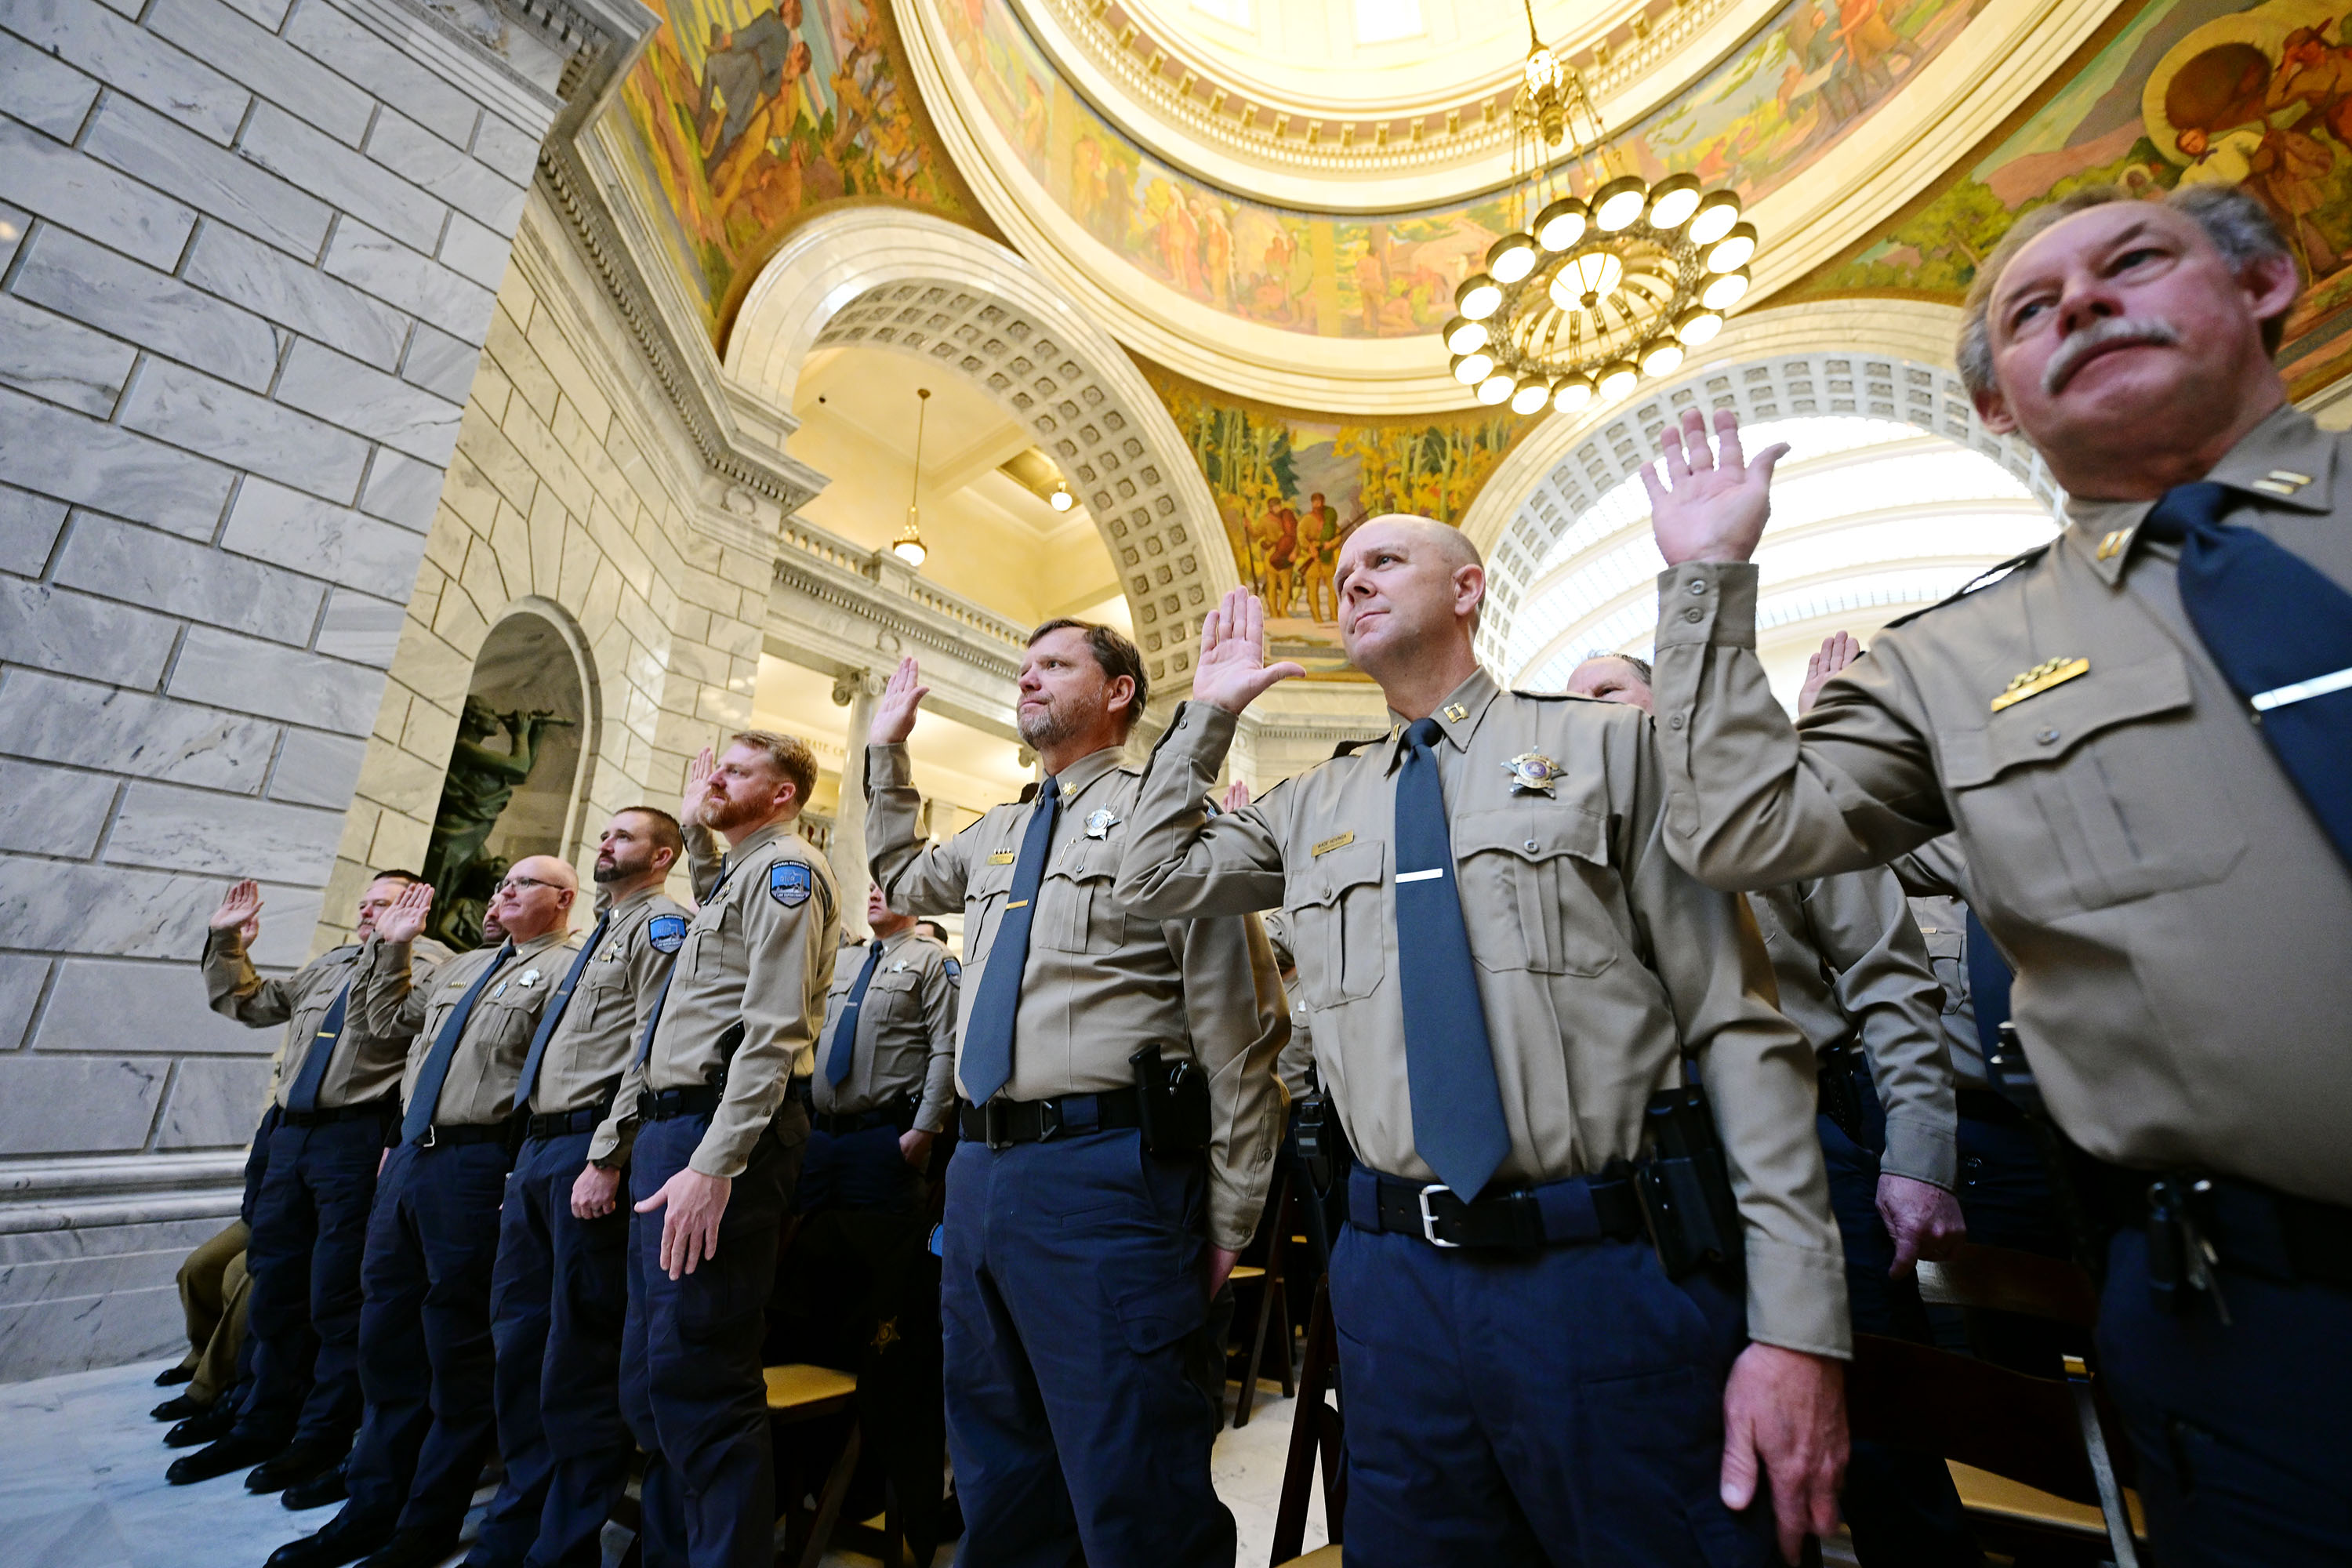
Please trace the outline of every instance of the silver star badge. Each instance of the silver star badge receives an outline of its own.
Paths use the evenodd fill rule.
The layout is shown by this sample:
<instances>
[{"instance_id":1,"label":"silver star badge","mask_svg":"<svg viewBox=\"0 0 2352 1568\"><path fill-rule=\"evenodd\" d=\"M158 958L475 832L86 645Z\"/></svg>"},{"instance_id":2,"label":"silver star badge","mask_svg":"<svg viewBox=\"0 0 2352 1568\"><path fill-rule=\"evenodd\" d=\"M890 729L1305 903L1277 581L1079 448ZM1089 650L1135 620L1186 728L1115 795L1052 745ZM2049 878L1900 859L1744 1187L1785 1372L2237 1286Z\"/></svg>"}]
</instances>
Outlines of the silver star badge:
<instances>
[{"instance_id":1,"label":"silver star badge","mask_svg":"<svg viewBox=\"0 0 2352 1568\"><path fill-rule=\"evenodd\" d=\"M541 978L541 972L533 968L525 971L516 978L516 984L524 989L528 989L536 985Z\"/></svg>"},{"instance_id":2,"label":"silver star badge","mask_svg":"<svg viewBox=\"0 0 2352 1568\"><path fill-rule=\"evenodd\" d=\"M1558 763L1539 753L1529 752L1518 755L1502 764L1512 778L1512 794L1539 794L1551 797L1560 772Z\"/></svg>"},{"instance_id":3,"label":"silver star badge","mask_svg":"<svg viewBox=\"0 0 2352 1568\"><path fill-rule=\"evenodd\" d=\"M1123 820L1108 808L1100 808L1092 813L1085 819L1086 836L1093 839L1107 839L1110 828Z\"/></svg>"}]
</instances>

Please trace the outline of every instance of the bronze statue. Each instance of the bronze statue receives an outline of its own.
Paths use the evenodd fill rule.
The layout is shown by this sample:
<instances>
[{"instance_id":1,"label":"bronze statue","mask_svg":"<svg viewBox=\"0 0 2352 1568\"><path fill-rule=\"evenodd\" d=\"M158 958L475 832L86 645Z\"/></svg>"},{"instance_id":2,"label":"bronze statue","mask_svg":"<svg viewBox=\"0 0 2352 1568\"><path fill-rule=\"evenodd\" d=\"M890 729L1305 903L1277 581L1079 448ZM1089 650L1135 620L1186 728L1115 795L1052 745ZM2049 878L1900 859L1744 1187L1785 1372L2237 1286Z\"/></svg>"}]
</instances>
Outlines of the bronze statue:
<instances>
[{"instance_id":1,"label":"bronze statue","mask_svg":"<svg viewBox=\"0 0 2352 1568\"><path fill-rule=\"evenodd\" d=\"M538 759L541 731L573 723L547 710L497 712L479 698L467 697L463 710L423 870L426 884L451 891L436 910L430 934L459 952L477 946L484 871L494 889L498 871L483 856L487 839L517 789L527 781ZM509 746L506 752L493 751L481 742L503 728Z\"/></svg>"}]
</instances>

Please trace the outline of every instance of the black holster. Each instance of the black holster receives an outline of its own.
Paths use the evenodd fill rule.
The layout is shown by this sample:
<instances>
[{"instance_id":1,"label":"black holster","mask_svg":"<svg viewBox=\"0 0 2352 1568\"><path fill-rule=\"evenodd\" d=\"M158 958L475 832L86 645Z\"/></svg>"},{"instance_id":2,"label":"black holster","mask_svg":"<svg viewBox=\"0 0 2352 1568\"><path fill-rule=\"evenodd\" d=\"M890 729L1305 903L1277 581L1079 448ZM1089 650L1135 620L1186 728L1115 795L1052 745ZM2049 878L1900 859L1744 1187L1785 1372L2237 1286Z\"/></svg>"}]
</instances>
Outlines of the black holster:
<instances>
[{"instance_id":1,"label":"black holster","mask_svg":"<svg viewBox=\"0 0 2352 1568\"><path fill-rule=\"evenodd\" d=\"M1634 1173L1657 1253L1669 1277L1677 1279L1707 1264L1743 1264L1742 1234L1725 1154L1702 1088L1696 1081L1654 1094L1644 1110L1653 1156Z\"/></svg>"},{"instance_id":2,"label":"black holster","mask_svg":"<svg viewBox=\"0 0 2352 1568\"><path fill-rule=\"evenodd\" d=\"M1820 1054L1817 1074L1817 1110L1859 1148L1870 1148L1864 1102L1854 1079L1858 1065L1851 1047L1836 1046Z\"/></svg>"},{"instance_id":3,"label":"black holster","mask_svg":"<svg viewBox=\"0 0 2352 1568\"><path fill-rule=\"evenodd\" d=\"M1166 1063L1156 1042L1130 1055L1129 1063L1134 1073L1142 1140L1147 1150L1157 1155L1181 1155L1203 1152L1210 1142L1210 1106L1206 1075L1190 1059Z\"/></svg>"},{"instance_id":4,"label":"black holster","mask_svg":"<svg viewBox=\"0 0 2352 1568\"><path fill-rule=\"evenodd\" d=\"M1294 1106L1294 1123L1297 1148L1310 1183L1318 1195L1328 1195L1345 1179L1349 1166L1344 1140L1326 1096L1318 1088L1302 1096Z\"/></svg>"}]
</instances>

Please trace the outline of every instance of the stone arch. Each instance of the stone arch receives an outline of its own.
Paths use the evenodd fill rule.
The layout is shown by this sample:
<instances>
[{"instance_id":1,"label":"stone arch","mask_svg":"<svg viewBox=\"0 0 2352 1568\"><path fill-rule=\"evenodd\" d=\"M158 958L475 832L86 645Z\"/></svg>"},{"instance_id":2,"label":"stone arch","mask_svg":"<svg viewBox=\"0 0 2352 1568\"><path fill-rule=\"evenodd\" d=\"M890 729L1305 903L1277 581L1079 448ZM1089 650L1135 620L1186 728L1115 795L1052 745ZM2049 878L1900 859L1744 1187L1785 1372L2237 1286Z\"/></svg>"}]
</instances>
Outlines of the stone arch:
<instances>
[{"instance_id":1,"label":"stone arch","mask_svg":"<svg viewBox=\"0 0 2352 1568\"><path fill-rule=\"evenodd\" d=\"M1120 576L1155 689L1171 701L1189 685L1193 647L1187 629L1239 577L1217 508L1188 446L1158 395L1115 340L1019 256L970 230L925 215L892 208L850 208L803 226L778 251L748 290L724 348L724 368L736 384L786 409L808 354L819 347L857 345L912 353L971 378L1055 456L1092 517Z\"/></svg>"}]
</instances>

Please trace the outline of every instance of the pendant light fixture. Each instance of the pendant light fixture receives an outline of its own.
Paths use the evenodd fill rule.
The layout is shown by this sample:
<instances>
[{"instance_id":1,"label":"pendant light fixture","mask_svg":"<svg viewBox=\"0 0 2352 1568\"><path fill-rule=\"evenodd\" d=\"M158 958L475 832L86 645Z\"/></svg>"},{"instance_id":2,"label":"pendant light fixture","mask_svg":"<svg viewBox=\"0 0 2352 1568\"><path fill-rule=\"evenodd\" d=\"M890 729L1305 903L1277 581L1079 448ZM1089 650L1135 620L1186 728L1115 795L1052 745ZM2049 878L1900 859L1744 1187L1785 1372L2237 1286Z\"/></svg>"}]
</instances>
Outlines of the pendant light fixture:
<instances>
[{"instance_id":1,"label":"pendant light fixture","mask_svg":"<svg viewBox=\"0 0 2352 1568\"><path fill-rule=\"evenodd\" d=\"M924 433L930 390L918 387L919 406L918 431L910 499L904 525L890 547L892 552L911 569L919 569L927 559L928 552L919 532L919 495Z\"/></svg>"}]
</instances>

